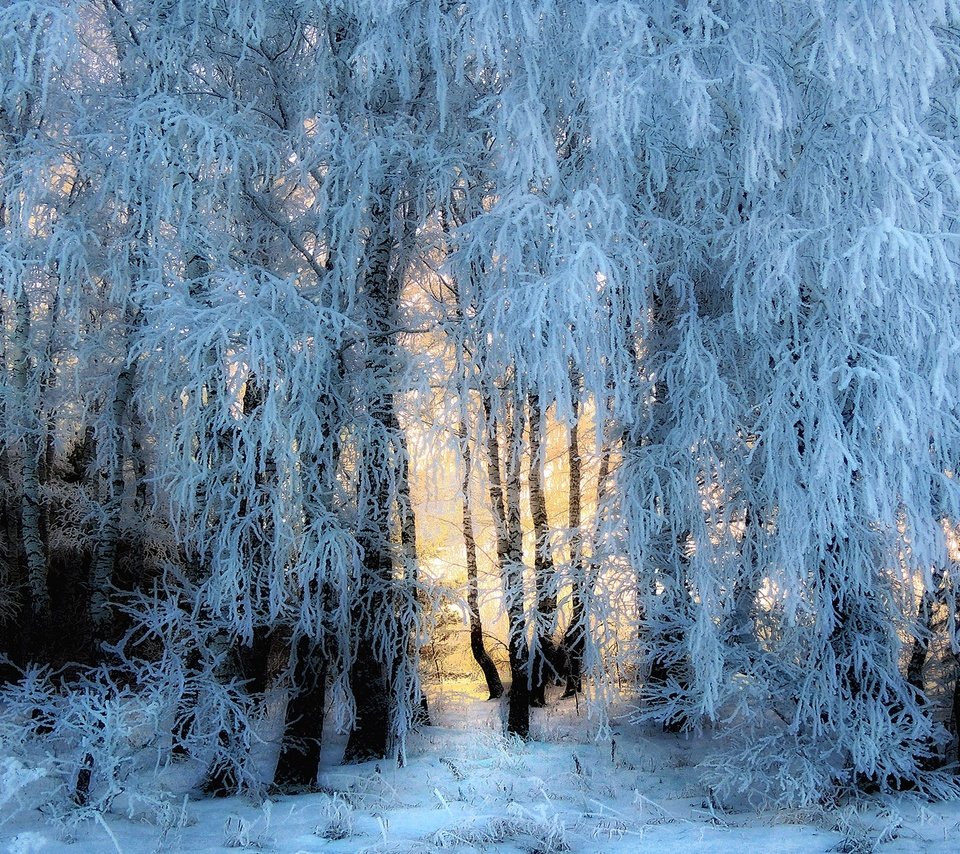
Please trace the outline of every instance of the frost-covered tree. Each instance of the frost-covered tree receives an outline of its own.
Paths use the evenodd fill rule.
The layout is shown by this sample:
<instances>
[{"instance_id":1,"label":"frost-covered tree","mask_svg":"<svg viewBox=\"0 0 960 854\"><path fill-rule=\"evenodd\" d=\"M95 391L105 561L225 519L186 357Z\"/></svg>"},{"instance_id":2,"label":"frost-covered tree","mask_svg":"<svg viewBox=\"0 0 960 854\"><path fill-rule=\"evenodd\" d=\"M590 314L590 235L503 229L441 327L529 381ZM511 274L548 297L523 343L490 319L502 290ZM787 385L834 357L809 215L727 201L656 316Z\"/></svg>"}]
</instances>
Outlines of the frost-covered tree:
<instances>
[{"instance_id":1,"label":"frost-covered tree","mask_svg":"<svg viewBox=\"0 0 960 854\"><path fill-rule=\"evenodd\" d=\"M65 609L65 542L74 548L91 642L108 641L97 656L164 683L174 739L188 751L213 738L203 759L216 786L269 782L312 783L328 696L352 760L402 752L421 700L416 653L430 600L419 574L403 414L404 396L424 385L406 292L411 276L435 266L457 289L441 329L454 349L461 444L472 412L479 416L510 638L510 730L527 735L529 690L542 687L541 649L566 621L571 687L603 705L612 650L638 674L639 715L671 727L725 726L735 751L714 761L717 788L763 798L812 800L853 788L949 790L943 777L924 770L945 737L924 689L922 645L930 603L952 603L956 584L944 534L958 523L958 255L957 104L959 8L953 0L654 1L540 0L273 2L18 0L0 10L0 260L4 382L0 402L0 473L4 477L0 619L43 629ZM540 439L547 415L570 428L568 529L564 537L548 525ZM597 530L583 530L579 452L591 411L599 453ZM524 567L521 492L527 475L535 545ZM44 657L37 643L19 657Z\"/></svg>"},{"instance_id":2,"label":"frost-covered tree","mask_svg":"<svg viewBox=\"0 0 960 854\"><path fill-rule=\"evenodd\" d=\"M63 618L63 600L54 603L51 590L61 579L49 577L60 546L58 534L71 527L76 510L57 506L55 461L64 423L77 405L70 388L77 371L70 357L79 335L85 293L100 261L99 239L91 224L96 208L87 173L97 167L89 161L82 133L83 98L75 87L87 56L79 31L82 23L77 9L56 3L15 3L3 8L2 25L7 37L0 55L5 82L0 107L0 210L5 368L2 438L8 508L19 517L7 527L7 593L17 605L19 648L10 650L20 659L50 654L56 645L49 631L53 617Z\"/></svg>"},{"instance_id":3,"label":"frost-covered tree","mask_svg":"<svg viewBox=\"0 0 960 854\"><path fill-rule=\"evenodd\" d=\"M163 174L183 173L167 190L189 199L195 213L181 213L175 253L187 260L173 290L165 283L151 297L139 350L154 429L165 438L160 449L160 478L207 577L201 586L207 604L249 646L265 631L292 631L287 648L298 649L301 634L337 663L330 670L342 726L356 719L348 757L385 754L392 733L400 751L418 689L416 671L407 667L408 636L418 617L413 575L392 539L402 511L403 454L393 402L399 365L396 342L400 294L417 213L407 195L417 191L403 176L411 167L408 156L390 154L399 95L365 64L364 21L345 8L275 11L256 3L233 9L226 26L216 15L197 14L197 51L178 97L186 116L179 141L157 134L171 164Z\"/></svg>"},{"instance_id":4,"label":"frost-covered tree","mask_svg":"<svg viewBox=\"0 0 960 854\"><path fill-rule=\"evenodd\" d=\"M951 3L883 3L875 10L849 3L609 4L468 4L465 17L476 56L493 70L485 108L495 165L493 202L458 230L459 250L451 259L482 291L476 302L498 358L567 412L567 358L572 355L589 390L602 389L598 366L609 366L614 378L614 409L631 437L620 483L652 672L661 681L646 712L665 721L727 718L762 728L774 697L787 697L783 730L797 741L795 773L823 785L916 783L936 729L901 670L901 635L917 613L911 587L944 561L940 519L955 516L956 425L951 412L957 380L949 354L955 331L956 112L947 94L956 79L956 9ZM755 762L765 748L753 729L743 759Z\"/></svg>"},{"instance_id":5,"label":"frost-covered tree","mask_svg":"<svg viewBox=\"0 0 960 854\"><path fill-rule=\"evenodd\" d=\"M5 168L7 197L25 209L11 217L9 305L18 309L8 349L19 394L5 407L6 421L29 452L19 455L20 532L36 616L47 611L39 486L43 442L40 406L27 400L30 370L39 371L35 303L43 281L72 281L78 265L55 238L67 229L51 213L39 221L33 211L59 168L101 204L102 214L88 220L99 254L81 273L92 277L98 294L96 336L78 345L87 382L98 364L100 388L83 388L89 425L94 427L98 534L91 537L91 621L101 628L110 623L122 513L129 504L127 473L150 480L157 507L178 533L189 613L222 626L213 638L223 647L217 679L245 675L265 646L275 650L266 680L287 688L293 708L300 687L332 678L340 725L366 725L349 688L352 663L370 661L386 684L384 693L358 692L361 702L385 701L373 750L400 749L419 692L413 639L421 598L417 593L403 443L392 399L403 390L400 294L426 202L438 83L392 74L396 63L414 64L405 52L412 34L414 55L429 48L425 29L412 14L391 33L366 5L275 9L267 4L130 3L69 5L20 3L10 9L8 114L21 123L7 137L23 141L31 172ZM81 56L70 79L61 73L58 40ZM407 125L411 110L421 113L426 125L418 139ZM69 151L54 134L71 135L81 153L66 161ZM81 316L93 307L89 299L73 305ZM27 128L36 116L55 130ZM52 154L35 144L47 133ZM143 418L150 437L140 434L136 418Z\"/></svg>"},{"instance_id":6,"label":"frost-covered tree","mask_svg":"<svg viewBox=\"0 0 960 854\"><path fill-rule=\"evenodd\" d=\"M633 511L634 559L662 561L661 531L668 531L669 574L648 587L647 610L666 626L668 654L684 662L684 675L657 714L668 718L679 711L753 721L741 758L759 763L787 735L796 745L787 773L806 779L805 797L836 784L890 786L917 782L937 729L901 670L901 634L914 619L913 583L930 584L930 571L945 560L940 518L955 513L956 428L951 411L955 382L943 348L955 331L955 185L949 165L956 144L955 123L940 94L955 81L955 9L939 4L886 4L877 20L862 6L803 4L747 4L708 15L694 3L657 33L678 59L667 66L637 60L639 75L668 73L657 86L687 93L658 123L676 156L661 195L647 194L644 206L689 231L688 251L661 265L664 299L672 301L673 338L651 349L653 403L653 433L641 428L622 484ZM774 705L783 718L783 731L762 735L764 711ZM747 775L728 783L749 789L758 779ZM745 654L744 642L762 641L762 650ZM665 404L666 421L654 417Z\"/></svg>"}]
</instances>

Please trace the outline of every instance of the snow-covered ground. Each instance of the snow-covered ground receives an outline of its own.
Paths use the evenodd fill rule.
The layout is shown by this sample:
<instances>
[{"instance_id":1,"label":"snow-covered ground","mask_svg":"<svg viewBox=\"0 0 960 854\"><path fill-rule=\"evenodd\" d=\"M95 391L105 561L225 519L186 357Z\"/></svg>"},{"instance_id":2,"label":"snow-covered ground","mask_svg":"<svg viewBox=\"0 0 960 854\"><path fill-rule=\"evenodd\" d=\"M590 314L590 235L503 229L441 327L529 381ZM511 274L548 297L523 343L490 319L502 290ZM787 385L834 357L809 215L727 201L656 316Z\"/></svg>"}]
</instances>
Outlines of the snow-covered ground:
<instances>
[{"instance_id":1,"label":"snow-covered ground","mask_svg":"<svg viewBox=\"0 0 960 854\"><path fill-rule=\"evenodd\" d=\"M694 739L648 733L627 724L616 724L612 741L594 742L582 709L571 699L534 712L533 741L526 744L501 736L500 704L483 701L468 684L450 685L432 701L435 724L413 738L405 768L386 761L342 768L337 763L344 741L331 736L325 746L320 794L276 797L260 804L241 798L188 801L169 811L165 828L129 816L118 806L115 812L71 830L66 838L48 825L36 808L21 808L13 798L0 814L0 847L9 852L216 852L239 849L284 852L544 852L747 852L955 852L960 850L960 804L927 804L905 797L877 799L866 806L781 813L732 812L718 807L699 781L695 767L704 747Z\"/></svg>"}]
</instances>

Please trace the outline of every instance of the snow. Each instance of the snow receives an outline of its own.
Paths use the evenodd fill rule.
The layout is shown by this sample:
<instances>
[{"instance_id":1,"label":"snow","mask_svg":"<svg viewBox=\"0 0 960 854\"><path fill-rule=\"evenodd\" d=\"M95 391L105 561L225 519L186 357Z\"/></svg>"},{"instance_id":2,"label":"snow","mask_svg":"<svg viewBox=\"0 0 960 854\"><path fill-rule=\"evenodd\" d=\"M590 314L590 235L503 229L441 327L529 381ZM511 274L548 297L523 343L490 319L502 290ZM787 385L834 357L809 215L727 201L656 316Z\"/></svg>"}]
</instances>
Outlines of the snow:
<instances>
[{"instance_id":1,"label":"snow","mask_svg":"<svg viewBox=\"0 0 960 854\"><path fill-rule=\"evenodd\" d=\"M0 811L0 848L10 852L217 852L243 850L282 852L504 852L694 852L698 851L841 852L955 852L960 831L960 803L929 804L907 796L888 797L827 809L759 813L716 803L698 780L697 764L707 748L707 739L662 734L615 719L610 741L593 739L582 701L552 698L548 708L533 710L533 740L526 743L502 736L501 703L482 700L476 682L449 681L430 698L434 722L410 740L405 768L388 761L339 766L345 738L331 734L324 746L319 793L275 796L260 803L241 797L177 801L163 828L124 814L118 799L112 812L60 834L22 800L8 796ZM176 789L175 772L167 780Z\"/></svg>"}]
</instances>

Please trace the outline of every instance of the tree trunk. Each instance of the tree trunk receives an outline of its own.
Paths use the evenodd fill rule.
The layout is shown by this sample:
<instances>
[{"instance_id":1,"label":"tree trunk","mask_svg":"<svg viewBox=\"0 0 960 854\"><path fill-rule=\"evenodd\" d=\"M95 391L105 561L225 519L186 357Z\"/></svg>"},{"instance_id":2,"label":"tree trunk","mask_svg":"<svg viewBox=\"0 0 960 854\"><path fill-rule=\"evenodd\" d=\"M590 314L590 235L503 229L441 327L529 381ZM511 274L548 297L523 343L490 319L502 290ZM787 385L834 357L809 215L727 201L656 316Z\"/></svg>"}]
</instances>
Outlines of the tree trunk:
<instances>
[{"instance_id":1,"label":"tree trunk","mask_svg":"<svg viewBox=\"0 0 960 854\"><path fill-rule=\"evenodd\" d=\"M917 629L907 671L907 681L916 688L919 693L924 696L924 686L923 671L929 651L930 642L933 635L933 606L936 600L936 592L923 590L918 607L917 620ZM938 574L934 572L935 580Z\"/></svg>"},{"instance_id":2,"label":"tree trunk","mask_svg":"<svg viewBox=\"0 0 960 854\"><path fill-rule=\"evenodd\" d=\"M535 538L534 561L534 572L536 595L536 643L532 653L532 682L530 696L531 706L544 707L547 683L561 677L556 665L560 651L552 637L556 616L557 604L555 570L549 542L549 525L543 481L544 462L543 457L542 412L538 392L530 392L527 397L529 442L529 503Z\"/></svg>"},{"instance_id":3,"label":"tree trunk","mask_svg":"<svg viewBox=\"0 0 960 854\"><path fill-rule=\"evenodd\" d=\"M144 427L140 419L135 413L131 413L130 435L131 445L131 455L134 473L134 494L135 500L134 507L135 513L142 513L146 512L149 500L147 476L148 470L146 454L143 441Z\"/></svg>"},{"instance_id":4,"label":"tree trunk","mask_svg":"<svg viewBox=\"0 0 960 854\"><path fill-rule=\"evenodd\" d=\"M385 757L387 752L390 717L390 703L391 693L387 669L374 653L371 638L363 638L350 672L350 684L356 706L356 713L342 761L347 765Z\"/></svg>"},{"instance_id":5,"label":"tree trunk","mask_svg":"<svg viewBox=\"0 0 960 854\"><path fill-rule=\"evenodd\" d=\"M22 287L17 298L13 353L16 398L22 432L20 520L21 540L26 563L26 571L32 618L32 628L29 646L35 650L44 644L47 638L51 619L51 605L48 584L48 564L42 529L42 511L40 495L40 473L41 457L44 451L42 439L29 409L28 391L31 371L29 352L30 330L30 307L26 292Z\"/></svg>"},{"instance_id":6,"label":"tree trunk","mask_svg":"<svg viewBox=\"0 0 960 854\"><path fill-rule=\"evenodd\" d=\"M571 604L571 620L564 637L564 645L567 662L566 685L563 697L571 697L582 691L582 670L586 636L584 590L583 540L581 528L582 488L582 473L578 434L579 404L579 377L574 375L572 385L572 421L569 434L567 453L568 459L568 522L570 534ZM609 454L606 458L609 467Z\"/></svg>"},{"instance_id":7,"label":"tree trunk","mask_svg":"<svg viewBox=\"0 0 960 854\"><path fill-rule=\"evenodd\" d=\"M357 646L350 674L350 685L355 703L355 717L343 758L345 765L385 757L388 747L391 713L392 688L389 670L382 653L377 651L374 622L378 615L382 618L394 606L387 594L392 581L393 564L389 541L389 515L385 512L369 522L379 526L381 534L368 529L359 539L364 556L361 602L355 610L355 622L357 626ZM381 478L375 503L378 509L387 510L387 483ZM383 465L373 460L364 464L370 466Z\"/></svg>"},{"instance_id":8,"label":"tree trunk","mask_svg":"<svg viewBox=\"0 0 960 854\"><path fill-rule=\"evenodd\" d=\"M388 594L394 584L393 552L390 541L391 521L391 499L388 478L383 471L384 460L371 452L367 461L369 482L376 485L368 529L360 539L364 554L364 569L368 592L369 610L359 614L359 644L349 680L356 705L356 716L343 758L345 765L385 757L390 747L391 724L399 702L404 700L396 694L404 689L400 678L417 679L416 674L401 674L400 670L414 653L408 647L413 641L411 627L406 625L405 609L399 612ZM397 498L401 544L405 558L404 577L412 588L417 582L408 573L415 573L416 557L415 521L409 495L408 477L405 464L401 461L397 475ZM398 643L390 664L376 654L376 640L373 635L373 620L377 614L386 613L384 609L393 609L392 618L401 622L397 635ZM376 408L378 418L394 441L403 446L391 393ZM421 691L413 717L416 722L428 723L429 717L424 696ZM400 744L399 757L403 762L403 750ZM400 457L405 457L401 446Z\"/></svg>"},{"instance_id":9,"label":"tree trunk","mask_svg":"<svg viewBox=\"0 0 960 854\"><path fill-rule=\"evenodd\" d=\"M112 586L122 521L122 504L125 490L124 469L124 443L126 415L133 388L132 368L123 367L118 375L114 397L109 409L111 430L114 434L110 451L108 492L104 507L103 519L95 549L91 572L90 617L96 641L106 639L112 618L112 610L110 604L110 590Z\"/></svg>"},{"instance_id":10,"label":"tree trunk","mask_svg":"<svg viewBox=\"0 0 960 854\"><path fill-rule=\"evenodd\" d=\"M641 608L640 621L640 635L647 642L649 670L644 687L645 698L653 705L669 707L684 703L689 697L689 666L685 636L689 610L687 540L690 532L676 530L670 523L673 510L664 503L659 510L663 521L653 547L654 565L636 570L653 570L652 574L638 579L638 599L657 600L658 611L665 616L656 623ZM649 345L664 358L675 347L680 308L667 286L664 291L653 293L653 319L660 338ZM669 384L662 377L655 383L649 427L646 434L636 439L640 447L664 445L672 425ZM674 710L664 714L662 721L665 731L680 732L688 725L687 717L683 712Z\"/></svg>"},{"instance_id":11,"label":"tree trunk","mask_svg":"<svg viewBox=\"0 0 960 854\"><path fill-rule=\"evenodd\" d=\"M371 211L372 227L364 286L367 332L363 354L367 415L382 444L369 440L361 450L361 465L369 494L369 506L358 508L361 516L358 539L364 554L364 575L360 599L367 604L357 609L358 641L350 681L356 709L356 716L343 759L344 763L354 763L387 756L394 694L389 664L377 652L374 621L396 607L389 594L394 585L391 502L397 497L391 494L390 471L384 471L393 455L390 446L398 440L392 387L388 380L395 369L394 343L397 309L404 271L390 268L394 243L390 228L391 212L379 201ZM405 650L392 650L394 657L405 655ZM386 188L379 198L390 198ZM401 537L405 525L401 519Z\"/></svg>"},{"instance_id":12,"label":"tree trunk","mask_svg":"<svg viewBox=\"0 0 960 854\"><path fill-rule=\"evenodd\" d=\"M761 538L763 527L760 519L752 506L748 503L744 515L744 533L740 551L742 572L734 584L733 599L734 609L730 634L731 640L745 655L745 667L755 660L759 652L754 616L757 597L762 579L761 562Z\"/></svg>"},{"instance_id":13,"label":"tree trunk","mask_svg":"<svg viewBox=\"0 0 960 854\"><path fill-rule=\"evenodd\" d=\"M240 782L231 763L223 760L223 756L234 756L235 752L231 744L233 727L229 726L222 728L217 737L218 745L221 749L220 757L216 758L207 770L201 789L207 795L215 797L225 797L237 793ZM242 678L234 650L233 640L226 631L221 631L212 642L214 655L220 654L220 662L215 675L218 681L224 684ZM184 729L190 724L186 716L183 722Z\"/></svg>"},{"instance_id":14,"label":"tree trunk","mask_svg":"<svg viewBox=\"0 0 960 854\"><path fill-rule=\"evenodd\" d=\"M418 554L415 513L411 493L409 471L409 453L406 438L398 419L396 400L392 399L391 424L400 452L397 477L397 510L400 521L400 540L404 563L403 578L413 597L417 609L423 608L424 604L419 585ZM401 673L406 670L406 678L413 681L406 686L411 700L414 704L413 723L418 726L430 726L430 718L427 698L422 689L419 671L419 653L414 625L415 620L405 622L402 612L398 617L402 624L401 643L393 676L394 690L402 690L403 684ZM398 757L401 764L405 761L402 749Z\"/></svg>"},{"instance_id":15,"label":"tree trunk","mask_svg":"<svg viewBox=\"0 0 960 854\"><path fill-rule=\"evenodd\" d=\"M669 608L673 615L670 622L653 633L651 639L650 667L645 686L645 693L657 703L670 698L674 689L682 700L689 694L688 661L684 650L685 639L681 621L688 608L686 585L686 565L688 561L685 551L686 532L682 532L667 548L672 551L672 561L679 572L670 581L672 587L660 595L674 599ZM682 732L688 725L687 715L682 712L674 712L664 717L662 726L665 732Z\"/></svg>"},{"instance_id":16,"label":"tree trunk","mask_svg":"<svg viewBox=\"0 0 960 854\"><path fill-rule=\"evenodd\" d=\"M21 541L19 523L19 512L11 480L8 448L0 446L0 498L3 516L2 523L3 548L0 557L0 616L0 651L9 656L13 664L21 666L26 663L22 593L24 584L21 556ZM10 674L13 679L17 678L16 670L12 670ZM0 682L6 681L0 676Z\"/></svg>"},{"instance_id":17,"label":"tree trunk","mask_svg":"<svg viewBox=\"0 0 960 854\"><path fill-rule=\"evenodd\" d=\"M500 472L501 466L498 433L489 393L484 393L483 404L486 418L489 486L491 505L497 536L497 556L505 591L509 636L508 645L511 679L508 708L508 731L524 739L529 738L529 721L528 652L524 614L522 547L522 532L520 527L519 486L519 444L522 428L518 429L517 420L522 417L522 407L515 406L507 414L508 429L506 443L508 456L506 470L507 490L505 495Z\"/></svg>"},{"instance_id":18,"label":"tree trunk","mask_svg":"<svg viewBox=\"0 0 960 854\"><path fill-rule=\"evenodd\" d=\"M496 667L485 648L479 604L479 594L477 550L472 520L470 489L470 477L472 466L472 455L464 416L461 412L458 434L464 470L462 485L462 520L466 554L467 582L467 602L469 614L471 651L485 678L490 699L497 699L503 695L503 685Z\"/></svg>"},{"instance_id":19,"label":"tree trunk","mask_svg":"<svg viewBox=\"0 0 960 854\"><path fill-rule=\"evenodd\" d=\"M292 683L285 713L284 735L274 779L275 785L303 790L315 789L321 751L326 692L326 659L320 646L310 639L303 637L297 641L292 671Z\"/></svg>"},{"instance_id":20,"label":"tree trunk","mask_svg":"<svg viewBox=\"0 0 960 854\"><path fill-rule=\"evenodd\" d=\"M59 288L55 288L48 312L50 319L50 325L42 351L40 368L37 379L40 391L38 406L39 424L43 434L41 441L42 452L39 461L39 481L41 485L50 483L55 461L56 409L49 406L51 395L58 381L55 360L55 352L57 332L60 320L61 304ZM41 529L44 540L44 549L49 558L50 506L44 502L41 518ZM54 261L52 281L58 281L57 265Z\"/></svg>"},{"instance_id":21,"label":"tree trunk","mask_svg":"<svg viewBox=\"0 0 960 854\"><path fill-rule=\"evenodd\" d=\"M265 711L285 693L283 683L289 675L290 648L289 633L283 629L257 626L250 643L242 644L224 632L215 639L216 651L224 654L216 676L220 682L237 681L242 683L246 692L252 695L261 695ZM219 732L217 738L222 754L211 763L202 786L203 793L215 797L224 797L239 793L244 783L242 776L238 776L238 767L251 762L251 756L243 752L243 746L235 740L236 727L228 725ZM246 773L255 773L258 780L262 780L264 769L247 768ZM188 719L183 722L183 730L190 725Z\"/></svg>"},{"instance_id":22,"label":"tree trunk","mask_svg":"<svg viewBox=\"0 0 960 854\"><path fill-rule=\"evenodd\" d=\"M956 665L954 679L954 687L952 695L951 710L951 718L953 734L956 740L956 746L955 761L960 762L960 654L955 654L954 659Z\"/></svg>"}]
</instances>

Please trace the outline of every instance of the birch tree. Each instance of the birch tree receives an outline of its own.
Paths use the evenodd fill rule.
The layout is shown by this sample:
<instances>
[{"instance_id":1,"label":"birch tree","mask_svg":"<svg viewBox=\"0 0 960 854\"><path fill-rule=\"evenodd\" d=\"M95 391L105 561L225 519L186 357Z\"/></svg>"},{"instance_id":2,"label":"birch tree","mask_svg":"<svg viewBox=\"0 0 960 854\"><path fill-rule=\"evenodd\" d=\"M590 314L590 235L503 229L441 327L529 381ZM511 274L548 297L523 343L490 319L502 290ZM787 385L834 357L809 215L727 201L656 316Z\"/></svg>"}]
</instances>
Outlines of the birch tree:
<instances>
[{"instance_id":1,"label":"birch tree","mask_svg":"<svg viewBox=\"0 0 960 854\"><path fill-rule=\"evenodd\" d=\"M72 205L78 147L72 135L79 101L68 91L82 57L75 10L52 3L20 3L4 8L0 22L8 36L0 53L0 62L6 82L0 102L0 211L3 314L8 377L5 386L3 450L10 480L5 488L16 492L18 506L17 542L8 543L10 565L19 567L21 552L29 619L24 624L30 655L48 648L52 611L48 574L49 560L43 487L49 467L49 422L43 412L53 401L43 398L54 380L53 351L59 344L55 319L61 304L72 305L87 272L89 241Z\"/></svg>"},{"instance_id":2,"label":"birch tree","mask_svg":"<svg viewBox=\"0 0 960 854\"><path fill-rule=\"evenodd\" d=\"M900 671L897 629L915 618L895 605L896 591L929 574L944 558L938 519L955 511L953 391L956 385L947 354L955 331L955 250L954 112L942 95L954 82L956 8L951 4L882 3L877 18L855 4L766 4L539 4L534 11L476 3L465 11L479 53L496 71L496 96L484 104L497 153L496 202L459 230L460 248L451 263L482 267L482 317L501 358L567 410L566 355L604 352L615 378L614 410L633 436L619 484L631 531L630 555L644 586L642 613L659 624L650 655L667 655L685 671L648 711L660 720L718 718L726 707L765 709L793 685L799 699L782 712L799 757L790 773L819 781L811 787L915 783L935 729ZM768 656L744 655L745 644L729 642L730 612L776 623ZM555 142L567 122L579 123L576 156L560 159ZM770 751L752 725L741 759L748 765ZM774 614L759 615L757 597L764 583L774 587ZM814 759L821 742L839 746L837 766ZM595 363L582 361L585 387L601 391ZM601 299L613 291L618 311L605 314ZM871 727L849 729L852 710ZM617 33L618 51L605 49L611 32Z\"/></svg>"},{"instance_id":3,"label":"birch tree","mask_svg":"<svg viewBox=\"0 0 960 854\"><path fill-rule=\"evenodd\" d=\"M543 412L571 429L591 399L611 423L598 429L604 504L589 561L581 556L583 515L575 504L579 431L571 434L569 516L575 573L570 648L588 698L603 706L611 624L632 621L617 661L639 673L640 717L676 728L724 725L736 748L712 759L714 789L774 801L814 801L850 790L910 786L941 796L955 785L926 766L947 747L916 665L908 671L903 639L925 634L929 598L956 585L944 534L960 516L957 329L957 78L960 11L953 0L671 2L482 0L308 4L20 0L0 10L0 228L5 379L1 415L7 522L5 585L27 606L40 635L53 616L48 527L59 522L47 486L60 448L47 437L92 435L99 486L85 486L90 616L101 638L119 628L116 583L131 500L150 480L154 513L176 540L161 582L172 614L141 599L141 630L164 639L168 685L187 685L216 709L213 762L249 783L250 709L278 700L276 755L310 741L308 759L283 779L309 786L322 720L296 730L301 708L330 696L336 726L352 731L348 760L402 753L421 695L415 659L427 593L418 573L400 400L419 383L406 331L405 285L417 264L441 250L426 223L445 217L442 268L471 314L449 322L459 343L471 340L510 640L509 730L527 737L537 649L554 627L551 575L538 442ZM520 505L526 451L535 530L534 600L526 595ZM256 669L257 697L231 682ZM622 436L622 463L609 490L607 473ZM203 639L193 666L183 638ZM627 592L605 586L610 577L631 579Z\"/></svg>"}]
</instances>

